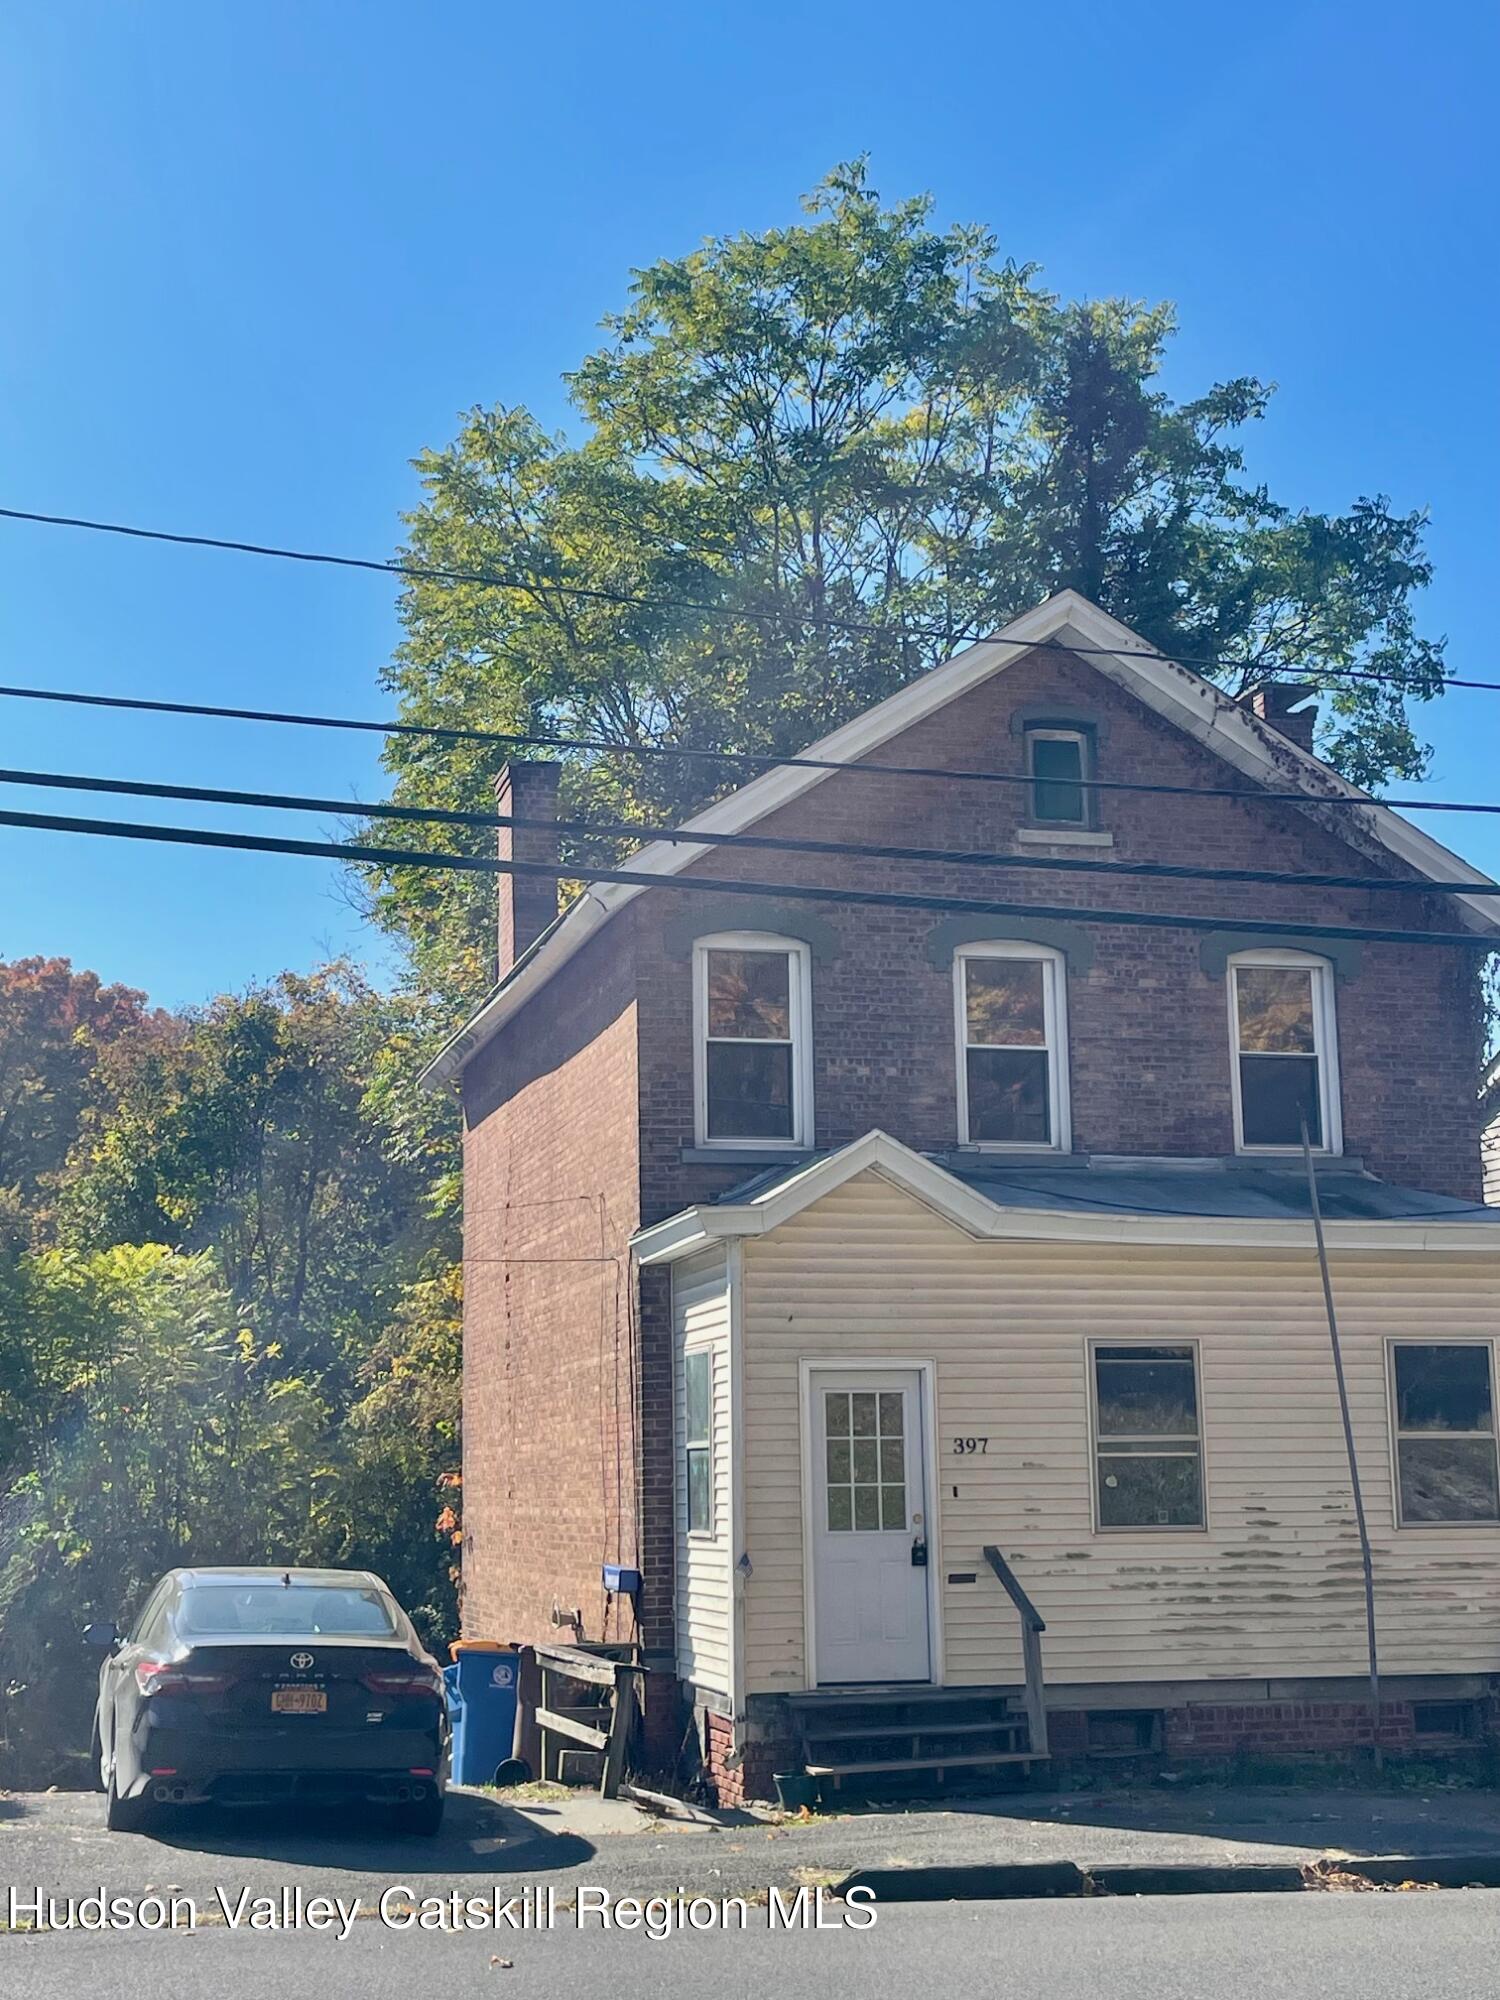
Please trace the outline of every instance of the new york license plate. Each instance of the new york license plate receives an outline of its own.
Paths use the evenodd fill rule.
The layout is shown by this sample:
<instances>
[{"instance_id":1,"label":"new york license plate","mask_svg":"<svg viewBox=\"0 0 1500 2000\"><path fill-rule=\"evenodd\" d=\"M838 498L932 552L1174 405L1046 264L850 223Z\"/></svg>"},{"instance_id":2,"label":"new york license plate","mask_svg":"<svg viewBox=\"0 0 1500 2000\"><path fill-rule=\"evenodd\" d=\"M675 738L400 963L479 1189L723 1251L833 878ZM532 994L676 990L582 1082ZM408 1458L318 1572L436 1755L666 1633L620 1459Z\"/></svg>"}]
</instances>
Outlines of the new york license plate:
<instances>
[{"instance_id":1,"label":"new york license plate","mask_svg":"<svg viewBox=\"0 0 1500 2000\"><path fill-rule=\"evenodd\" d=\"M274 1689L271 1696L271 1708L273 1712L287 1714L321 1714L327 1711L327 1693L321 1689L300 1686Z\"/></svg>"}]
</instances>

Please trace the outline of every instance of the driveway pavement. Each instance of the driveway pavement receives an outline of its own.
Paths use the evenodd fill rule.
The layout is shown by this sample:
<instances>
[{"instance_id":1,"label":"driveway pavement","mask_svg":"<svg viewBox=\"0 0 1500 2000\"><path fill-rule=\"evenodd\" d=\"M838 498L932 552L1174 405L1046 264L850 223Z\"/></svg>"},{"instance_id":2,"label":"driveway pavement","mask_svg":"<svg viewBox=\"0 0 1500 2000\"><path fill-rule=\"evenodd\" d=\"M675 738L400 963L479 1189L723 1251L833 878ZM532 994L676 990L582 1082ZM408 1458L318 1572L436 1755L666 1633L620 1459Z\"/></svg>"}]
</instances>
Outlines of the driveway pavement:
<instances>
[{"instance_id":1,"label":"driveway pavement","mask_svg":"<svg viewBox=\"0 0 1500 2000\"><path fill-rule=\"evenodd\" d=\"M1179 1862L1305 1862L1326 1854L1492 1855L1500 1851L1500 1794L1484 1791L1369 1793L1193 1789L966 1801L939 1809L857 1812L780 1823L726 1815L718 1825L664 1820L623 1805L605 1808L589 1794L517 1805L474 1792L452 1791L443 1832L432 1841L396 1836L371 1816L182 1811L151 1835L108 1833L101 1797L82 1793L22 1794L0 1799L0 1899L7 1884L58 1894L169 1889L209 1900L217 1889L377 1897L394 1883L421 1893L549 1882L562 1898L593 1882L644 1895L676 1890L747 1893L775 1885L837 1880L855 1870L1065 1861L1082 1865Z\"/></svg>"}]
</instances>

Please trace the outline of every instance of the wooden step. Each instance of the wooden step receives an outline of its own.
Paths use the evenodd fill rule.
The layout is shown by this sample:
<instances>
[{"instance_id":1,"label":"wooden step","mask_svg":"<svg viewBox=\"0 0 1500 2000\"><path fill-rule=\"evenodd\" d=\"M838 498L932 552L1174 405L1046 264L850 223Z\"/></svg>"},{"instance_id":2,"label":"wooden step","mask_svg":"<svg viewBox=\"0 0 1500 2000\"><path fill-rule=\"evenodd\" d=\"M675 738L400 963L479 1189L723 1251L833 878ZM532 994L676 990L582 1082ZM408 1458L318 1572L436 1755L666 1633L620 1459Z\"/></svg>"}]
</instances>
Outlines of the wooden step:
<instances>
[{"instance_id":1,"label":"wooden step","mask_svg":"<svg viewBox=\"0 0 1500 2000\"><path fill-rule=\"evenodd\" d=\"M817 1777L842 1777L863 1774L987 1767L1009 1764L1043 1762L1043 1758L1030 1751L1008 1751L979 1754L938 1755L890 1760L862 1761L837 1764L817 1764L809 1761L805 1767L807 1775Z\"/></svg>"},{"instance_id":2,"label":"wooden step","mask_svg":"<svg viewBox=\"0 0 1500 2000\"><path fill-rule=\"evenodd\" d=\"M966 1735L1001 1734L1013 1736L1024 1734L1027 1729L1026 1719L1017 1715L993 1720L952 1723L939 1723L875 1721L859 1726L822 1727L810 1721L804 1729L809 1744L867 1740L882 1737L954 1737Z\"/></svg>"},{"instance_id":3,"label":"wooden step","mask_svg":"<svg viewBox=\"0 0 1500 2000\"><path fill-rule=\"evenodd\" d=\"M794 1709L812 1709L842 1705L886 1705L894 1703L928 1703L941 1704L969 1701L1008 1701L1018 1699L1022 1691L1013 1685L953 1686L935 1687L925 1682L864 1687L857 1685L824 1687L786 1695L787 1704Z\"/></svg>"}]
</instances>

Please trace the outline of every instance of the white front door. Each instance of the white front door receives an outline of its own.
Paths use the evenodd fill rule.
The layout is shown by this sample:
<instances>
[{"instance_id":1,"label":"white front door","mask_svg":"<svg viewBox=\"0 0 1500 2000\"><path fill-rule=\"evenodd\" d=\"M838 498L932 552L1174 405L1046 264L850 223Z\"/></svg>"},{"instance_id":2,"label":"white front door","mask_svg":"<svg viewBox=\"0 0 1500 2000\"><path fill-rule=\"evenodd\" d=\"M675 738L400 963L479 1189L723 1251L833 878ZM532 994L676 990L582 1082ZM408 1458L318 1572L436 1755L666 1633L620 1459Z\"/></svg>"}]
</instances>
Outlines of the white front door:
<instances>
[{"instance_id":1,"label":"white front door","mask_svg":"<svg viewBox=\"0 0 1500 2000\"><path fill-rule=\"evenodd\" d=\"M915 1369L816 1370L811 1374L808 1437L811 1459L813 1596L816 1676L819 1685L930 1680L927 1568L912 1557L925 1556L928 1538L923 1450L922 1375Z\"/></svg>"}]
</instances>

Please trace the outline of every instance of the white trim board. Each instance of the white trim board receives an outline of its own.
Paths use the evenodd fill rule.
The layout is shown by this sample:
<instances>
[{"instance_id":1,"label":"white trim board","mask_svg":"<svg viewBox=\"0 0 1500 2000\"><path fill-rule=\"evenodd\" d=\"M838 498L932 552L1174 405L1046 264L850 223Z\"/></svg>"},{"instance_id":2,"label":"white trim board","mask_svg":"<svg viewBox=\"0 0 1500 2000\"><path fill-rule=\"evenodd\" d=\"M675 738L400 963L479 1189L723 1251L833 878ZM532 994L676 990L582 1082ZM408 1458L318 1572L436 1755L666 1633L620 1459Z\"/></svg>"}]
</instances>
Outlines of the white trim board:
<instances>
[{"instance_id":1,"label":"white trim board","mask_svg":"<svg viewBox=\"0 0 1500 2000\"><path fill-rule=\"evenodd\" d=\"M819 1199L863 1172L875 1172L975 1239L1310 1250L1313 1240L1311 1220L1024 1209L1001 1206L885 1132L874 1131L836 1152L811 1163L771 1189L744 1202L697 1205L637 1233L631 1244L640 1265L671 1264L715 1242L768 1234ZM1332 1249L1500 1255L1500 1228L1487 1222L1410 1219L1324 1222L1326 1240Z\"/></svg>"},{"instance_id":2,"label":"white trim board","mask_svg":"<svg viewBox=\"0 0 1500 2000\"><path fill-rule=\"evenodd\" d=\"M1432 880L1485 879L1469 864L1240 706L1208 681L1150 648L1145 640L1074 590L1064 590L1012 621L993 637L972 645L800 753L834 765L853 764L878 752L888 741L1000 672L1040 641L1080 644L1093 650L1075 655L1189 735L1249 780L1274 791L1304 790L1311 808L1326 799L1357 800L1362 810L1341 810L1339 818L1375 840L1397 861ZM639 884L592 884L440 1050L419 1081L433 1089L455 1075L617 911L644 892ZM830 771L783 764L770 770L684 823L684 831L705 836L700 844L653 841L629 858L632 869L663 876L673 876L713 849L715 834L741 832L818 785ZM1500 935L1500 922L1479 896L1452 895L1459 918L1479 935Z\"/></svg>"}]
</instances>

